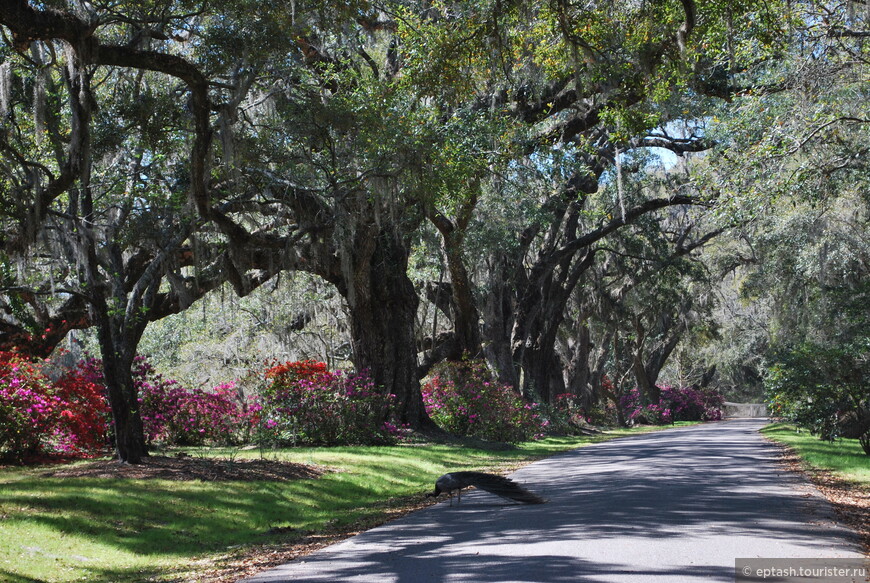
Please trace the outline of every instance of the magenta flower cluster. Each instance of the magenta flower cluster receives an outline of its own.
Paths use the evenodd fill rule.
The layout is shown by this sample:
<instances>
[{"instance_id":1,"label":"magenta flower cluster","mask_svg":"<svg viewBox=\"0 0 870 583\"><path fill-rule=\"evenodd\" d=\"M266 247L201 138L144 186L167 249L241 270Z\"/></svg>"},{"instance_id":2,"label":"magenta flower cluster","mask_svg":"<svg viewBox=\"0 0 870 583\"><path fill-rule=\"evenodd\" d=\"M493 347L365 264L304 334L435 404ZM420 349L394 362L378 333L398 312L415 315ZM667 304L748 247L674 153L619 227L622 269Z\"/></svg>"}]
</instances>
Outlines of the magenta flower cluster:
<instances>
[{"instance_id":1,"label":"magenta flower cluster","mask_svg":"<svg viewBox=\"0 0 870 583\"><path fill-rule=\"evenodd\" d=\"M40 386L25 375L20 375L16 369L11 375L0 378L0 455L20 462L24 457L36 454L47 446L45 441L56 421L56 412L61 406L58 398L49 394L46 386Z\"/></svg>"},{"instance_id":2,"label":"magenta flower cluster","mask_svg":"<svg viewBox=\"0 0 870 583\"><path fill-rule=\"evenodd\" d=\"M661 397L658 403L649 403L644 406L639 388L634 388L620 398L620 404L625 414L626 419L630 422L654 424L667 424L677 421L713 421L722 419L723 396L715 390L689 387L675 387L667 385L660 388Z\"/></svg>"},{"instance_id":3,"label":"magenta flower cluster","mask_svg":"<svg viewBox=\"0 0 870 583\"><path fill-rule=\"evenodd\" d=\"M165 379L155 371L146 358L139 356L134 363L134 381L138 390L140 410L146 437L151 442L161 442L174 445L234 445L247 439L259 409L252 399L247 399L234 382L220 384L209 391L184 387L175 380Z\"/></svg>"},{"instance_id":4,"label":"magenta flower cluster","mask_svg":"<svg viewBox=\"0 0 870 583\"><path fill-rule=\"evenodd\" d=\"M485 362L480 360L466 360L459 362L445 362L436 367L431 378L422 388L423 399L428 415L443 429L456 435L479 437L483 439L514 443L540 437L549 422L542 417L537 404L527 403L508 385L497 382L493 377Z\"/></svg>"},{"instance_id":5,"label":"magenta flower cluster","mask_svg":"<svg viewBox=\"0 0 870 583\"><path fill-rule=\"evenodd\" d=\"M147 442L171 445L232 445L266 437L271 443L296 444L390 443L407 433L407 428L388 422L388 413L396 396L383 393L367 373L329 372L323 363L311 361L283 363L253 374L266 380L259 394L248 396L232 381L207 390L188 388L157 373L146 357L138 356L134 361L132 374ZM100 359L88 358L50 380L42 364L34 364L18 354L0 352L0 457L19 462L37 455L61 453L80 456L104 453L111 444L111 418Z\"/></svg>"},{"instance_id":6,"label":"magenta flower cluster","mask_svg":"<svg viewBox=\"0 0 870 583\"><path fill-rule=\"evenodd\" d=\"M132 370L134 385L138 394L139 411L143 424L146 440L150 443L162 443L168 445L231 445L241 442L248 437L257 408L236 387L232 382L219 385L210 391L186 388L175 380L165 378L156 371L145 356L136 356ZM89 358L80 365L100 386L104 383L101 360Z\"/></svg>"}]
</instances>

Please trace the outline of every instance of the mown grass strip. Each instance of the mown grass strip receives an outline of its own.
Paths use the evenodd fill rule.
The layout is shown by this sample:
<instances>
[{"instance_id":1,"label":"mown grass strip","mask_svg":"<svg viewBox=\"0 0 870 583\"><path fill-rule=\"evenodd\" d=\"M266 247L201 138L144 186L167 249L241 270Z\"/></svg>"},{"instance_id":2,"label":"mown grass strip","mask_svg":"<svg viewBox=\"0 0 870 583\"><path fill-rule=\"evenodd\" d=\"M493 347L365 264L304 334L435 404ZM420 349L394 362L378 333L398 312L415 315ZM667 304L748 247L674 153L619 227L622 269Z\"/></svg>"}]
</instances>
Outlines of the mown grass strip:
<instances>
[{"instance_id":1,"label":"mown grass strip","mask_svg":"<svg viewBox=\"0 0 870 583\"><path fill-rule=\"evenodd\" d=\"M201 580L196 573L208 571L220 557L244 555L246 549L292 543L315 533L340 531L343 526L377 524L394 508L410 506L431 488L435 478L446 471L461 469L504 469L595 442L646 432L656 427L615 430L594 437L551 437L509 449L490 449L446 444L423 444L376 447L299 448L266 452L270 459L325 466L333 470L318 478L278 482L259 481L225 482L46 477L47 468L0 468L0 581L14 583L123 582ZM239 459L263 456L262 452L216 449L195 454Z\"/></svg>"},{"instance_id":2,"label":"mown grass strip","mask_svg":"<svg viewBox=\"0 0 870 583\"><path fill-rule=\"evenodd\" d=\"M773 440L788 446L798 454L809 469L828 470L841 479L858 484L865 488L870 487L870 456L865 455L857 439L842 439L832 442L824 441L804 430L799 430L791 424L776 423L761 429L762 434Z\"/></svg>"}]
</instances>

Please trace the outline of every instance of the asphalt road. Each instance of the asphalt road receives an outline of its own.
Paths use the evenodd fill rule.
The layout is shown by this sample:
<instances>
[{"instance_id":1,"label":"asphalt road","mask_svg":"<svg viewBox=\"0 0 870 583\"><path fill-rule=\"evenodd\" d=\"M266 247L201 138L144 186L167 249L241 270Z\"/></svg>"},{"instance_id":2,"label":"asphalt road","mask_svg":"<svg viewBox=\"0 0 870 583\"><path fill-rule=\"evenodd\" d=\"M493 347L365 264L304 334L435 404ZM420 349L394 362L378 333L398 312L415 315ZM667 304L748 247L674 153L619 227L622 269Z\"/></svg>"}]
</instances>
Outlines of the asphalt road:
<instances>
[{"instance_id":1,"label":"asphalt road","mask_svg":"<svg viewBox=\"0 0 870 583\"><path fill-rule=\"evenodd\" d=\"M759 420L733 420L615 440L575 450L531 464L511 476L517 481L550 500L546 505L520 506L478 490L464 495L460 506L441 503L369 531L248 580L253 583L354 581L378 583L459 582L623 583L735 581L735 559L756 557L821 558L862 556L852 533L836 524L829 506L813 488L776 464L777 450L756 432L764 423Z\"/></svg>"}]
</instances>

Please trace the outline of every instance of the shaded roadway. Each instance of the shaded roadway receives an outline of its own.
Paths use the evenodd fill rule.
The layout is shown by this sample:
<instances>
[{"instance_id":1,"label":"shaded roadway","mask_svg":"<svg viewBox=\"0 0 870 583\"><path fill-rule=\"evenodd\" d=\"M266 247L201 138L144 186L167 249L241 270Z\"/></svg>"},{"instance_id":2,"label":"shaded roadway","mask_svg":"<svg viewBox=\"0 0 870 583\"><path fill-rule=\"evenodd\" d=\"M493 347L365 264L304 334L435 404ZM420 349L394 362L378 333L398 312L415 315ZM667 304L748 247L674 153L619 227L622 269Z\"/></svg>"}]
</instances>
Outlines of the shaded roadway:
<instances>
[{"instance_id":1,"label":"shaded roadway","mask_svg":"<svg viewBox=\"0 0 870 583\"><path fill-rule=\"evenodd\" d=\"M511 477L550 500L546 505L521 506L476 490L464 495L460 506L450 506L445 502L407 516L247 580L251 583L336 581L416 583L421 582L531 582L554 583L734 581L734 558L769 557L861 557L855 535L837 524L829 506L810 485L777 464L778 449L758 434L765 420L747 419L676 429L601 443L560 454L524 467Z\"/></svg>"}]
</instances>

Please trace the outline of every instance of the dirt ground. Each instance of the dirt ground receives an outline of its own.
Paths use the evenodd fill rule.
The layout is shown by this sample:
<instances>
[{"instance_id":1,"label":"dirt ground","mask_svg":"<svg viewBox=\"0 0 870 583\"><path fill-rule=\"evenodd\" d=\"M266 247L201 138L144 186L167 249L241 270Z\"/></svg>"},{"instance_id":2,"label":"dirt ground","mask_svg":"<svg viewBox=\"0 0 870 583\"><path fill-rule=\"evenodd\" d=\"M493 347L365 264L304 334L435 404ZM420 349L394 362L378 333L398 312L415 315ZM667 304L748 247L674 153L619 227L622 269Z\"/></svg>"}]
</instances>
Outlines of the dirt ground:
<instances>
[{"instance_id":1,"label":"dirt ground","mask_svg":"<svg viewBox=\"0 0 870 583\"><path fill-rule=\"evenodd\" d=\"M149 479L219 481L277 481L312 478L322 475L326 470L307 465L261 459L237 459L233 460L182 455L177 455L173 457L153 456L144 458L143 463L134 465L121 464L114 460L101 460L45 472L44 476L57 478L74 477Z\"/></svg>"}]
</instances>

